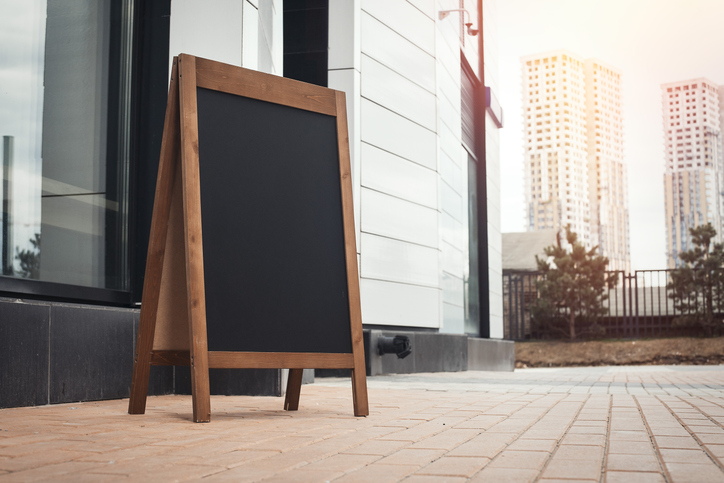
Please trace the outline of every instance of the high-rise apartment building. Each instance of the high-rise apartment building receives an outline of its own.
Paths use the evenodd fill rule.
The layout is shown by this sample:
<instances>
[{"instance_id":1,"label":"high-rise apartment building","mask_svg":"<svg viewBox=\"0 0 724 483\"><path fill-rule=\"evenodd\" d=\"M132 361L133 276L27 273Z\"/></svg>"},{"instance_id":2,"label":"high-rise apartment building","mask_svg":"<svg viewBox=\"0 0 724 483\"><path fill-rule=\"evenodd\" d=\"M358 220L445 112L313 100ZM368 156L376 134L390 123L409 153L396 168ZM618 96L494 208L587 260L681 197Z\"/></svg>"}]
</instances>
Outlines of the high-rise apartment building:
<instances>
[{"instance_id":1,"label":"high-rise apartment building","mask_svg":"<svg viewBox=\"0 0 724 483\"><path fill-rule=\"evenodd\" d=\"M598 253L609 258L609 270L630 270L630 255L628 221L627 176L623 153L622 110L622 78L621 71L596 59L584 59L566 50L558 50L521 58L523 79L524 163L526 202L526 231L564 228L569 225L586 247L599 246Z\"/></svg>"},{"instance_id":2,"label":"high-rise apartment building","mask_svg":"<svg viewBox=\"0 0 724 483\"><path fill-rule=\"evenodd\" d=\"M662 98L666 164L664 177L666 212L667 246L667 266L674 269L680 265L679 253L692 248L689 229L710 222L717 232L716 242L722 241L724 228L724 197L721 193L724 189L721 129L724 124L724 88L704 78L662 84Z\"/></svg>"}]
</instances>

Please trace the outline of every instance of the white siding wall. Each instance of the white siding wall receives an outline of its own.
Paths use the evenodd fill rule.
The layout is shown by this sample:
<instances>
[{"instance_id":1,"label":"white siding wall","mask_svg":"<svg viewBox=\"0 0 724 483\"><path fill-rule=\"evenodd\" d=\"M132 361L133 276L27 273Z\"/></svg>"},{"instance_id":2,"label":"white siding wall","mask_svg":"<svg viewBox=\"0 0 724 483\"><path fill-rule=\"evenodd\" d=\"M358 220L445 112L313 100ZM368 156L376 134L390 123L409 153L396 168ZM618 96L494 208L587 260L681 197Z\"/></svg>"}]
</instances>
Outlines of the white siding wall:
<instances>
[{"instance_id":1,"label":"white siding wall","mask_svg":"<svg viewBox=\"0 0 724 483\"><path fill-rule=\"evenodd\" d=\"M459 0L336 0L330 3L329 86L347 92L353 163L363 319L366 324L438 328L441 332L464 333L463 270L467 264L465 228L466 223L467 155L461 146L460 49L464 49L469 58L477 59L477 37L466 36L464 46L460 43L460 14L454 13L444 20L438 20L438 10L460 8ZM502 312L498 166L496 158L492 171L494 178L489 184L489 229L491 233L491 314L494 320L493 334L502 334ZM471 0L465 3L476 23L475 2ZM497 137L495 133L491 143L497 150Z\"/></svg>"},{"instance_id":2,"label":"white siding wall","mask_svg":"<svg viewBox=\"0 0 724 483\"><path fill-rule=\"evenodd\" d=\"M433 2L409 2L405 0L359 0L359 43L360 103L359 158L360 169L361 288L363 320L368 324L439 328L441 323L441 305L440 272L441 266L437 162L437 142L435 31ZM330 9L330 25L336 23Z\"/></svg>"}]
</instances>

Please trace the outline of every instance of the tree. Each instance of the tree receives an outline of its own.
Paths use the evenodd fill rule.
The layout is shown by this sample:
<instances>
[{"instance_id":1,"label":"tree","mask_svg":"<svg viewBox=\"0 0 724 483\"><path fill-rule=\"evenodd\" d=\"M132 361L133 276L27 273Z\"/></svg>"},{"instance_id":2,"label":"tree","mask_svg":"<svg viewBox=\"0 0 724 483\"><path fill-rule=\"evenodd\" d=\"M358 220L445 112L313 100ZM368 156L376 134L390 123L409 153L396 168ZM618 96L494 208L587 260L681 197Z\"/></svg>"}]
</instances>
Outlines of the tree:
<instances>
[{"instance_id":1,"label":"tree","mask_svg":"<svg viewBox=\"0 0 724 483\"><path fill-rule=\"evenodd\" d=\"M571 341L576 338L576 321L583 321L588 327L588 332L601 331L596 321L607 312L602 303L609 297L604 291L607 286L612 287L616 279L616 273L606 274L608 259L597 254L597 246L588 251L578 240L577 234L570 230L570 225L566 230L566 237L569 247L563 247L561 243L544 248L546 258L542 259L536 256L536 263L542 275L537 285L539 295L530 311L535 321L544 325L549 329L569 336Z\"/></svg>"},{"instance_id":2,"label":"tree","mask_svg":"<svg viewBox=\"0 0 724 483\"><path fill-rule=\"evenodd\" d=\"M20 276L26 278L35 279L39 279L40 259L40 247L41 235L38 233L34 233L34 238L29 240L32 246L32 250L20 250L16 248L16 258L20 263Z\"/></svg>"},{"instance_id":3,"label":"tree","mask_svg":"<svg viewBox=\"0 0 724 483\"><path fill-rule=\"evenodd\" d=\"M679 256L685 265L670 272L671 277L668 286L670 291L669 296L673 301L675 309L682 313L674 320L675 324L688 326L695 325L701 326L708 337L722 332L722 317L721 313L724 305L724 247L721 243L711 243L716 235L716 231L710 223L689 229L694 247L690 250L681 252Z\"/></svg>"}]
</instances>

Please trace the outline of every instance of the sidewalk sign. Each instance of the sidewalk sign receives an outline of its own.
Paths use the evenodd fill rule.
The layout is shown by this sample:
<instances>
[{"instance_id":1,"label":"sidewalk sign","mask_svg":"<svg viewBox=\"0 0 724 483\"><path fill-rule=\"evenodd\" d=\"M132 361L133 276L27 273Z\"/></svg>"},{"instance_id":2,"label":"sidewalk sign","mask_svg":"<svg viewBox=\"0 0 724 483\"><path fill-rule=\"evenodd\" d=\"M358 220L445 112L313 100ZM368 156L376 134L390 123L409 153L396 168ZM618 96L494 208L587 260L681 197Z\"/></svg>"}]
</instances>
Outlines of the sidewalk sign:
<instances>
[{"instance_id":1,"label":"sidewalk sign","mask_svg":"<svg viewBox=\"0 0 724 483\"><path fill-rule=\"evenodd\" d=\"M351 369L354 415L367 416L368 411L345 97L343 92L183 54L174 58L163 135L128 413L144 414L151 365L190 365L194 422L210 421L209 368L290 368L284 410L298 410L303 368Z\"/></svg>"}]
</instances>

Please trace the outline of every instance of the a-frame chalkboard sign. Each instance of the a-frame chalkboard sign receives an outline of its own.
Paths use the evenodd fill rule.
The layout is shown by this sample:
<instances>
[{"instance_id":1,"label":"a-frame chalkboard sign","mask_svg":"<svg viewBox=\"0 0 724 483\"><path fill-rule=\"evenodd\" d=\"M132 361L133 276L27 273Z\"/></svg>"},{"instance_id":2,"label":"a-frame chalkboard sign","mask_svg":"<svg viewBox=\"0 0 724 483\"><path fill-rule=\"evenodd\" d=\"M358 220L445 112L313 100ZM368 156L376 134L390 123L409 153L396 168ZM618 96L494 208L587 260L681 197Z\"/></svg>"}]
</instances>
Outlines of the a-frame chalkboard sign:
<instances>
[{"instance_id":1,"label":"a-frame chalkboard sign","mask_svg":"<svg viewBox=\"0 0 724 483\"><path fill-rule=\"evenodd\" d=\"M365 416L368 412L345 97L342 92L182 54L174 59L166 113L145 276L129 406L129 414L145 413L150 365L190 365L194 422L210 421L209 368L290 368L284 409L298 410L303 368L351 369L354 415Z\"/></svg>"}]
</instances>

